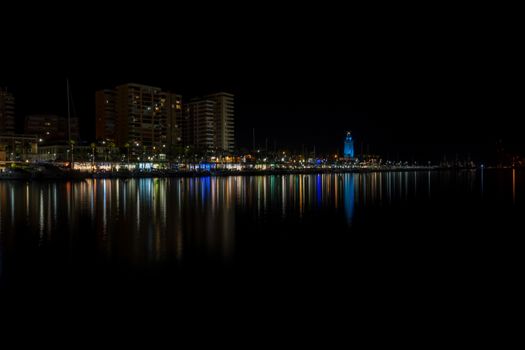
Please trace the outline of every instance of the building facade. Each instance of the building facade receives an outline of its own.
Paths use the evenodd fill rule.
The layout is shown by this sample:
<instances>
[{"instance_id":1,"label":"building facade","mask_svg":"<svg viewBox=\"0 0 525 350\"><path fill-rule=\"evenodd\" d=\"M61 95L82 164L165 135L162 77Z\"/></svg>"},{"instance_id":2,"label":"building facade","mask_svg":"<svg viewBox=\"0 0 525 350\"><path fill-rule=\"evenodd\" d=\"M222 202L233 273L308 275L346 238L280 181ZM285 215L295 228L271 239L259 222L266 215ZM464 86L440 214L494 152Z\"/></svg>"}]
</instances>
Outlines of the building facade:
<instances>
[{"instance_id":1,"label":"building facade","mask_svg":"<svg viewBox=\"0 0 525 350\"><path fill-rule=\"evenodd\" d=\"M216 132L215 117L214 119L216 106L215 101L204 99L194 99L188 102L185 112L184 135L184 142L186 146L190 146L199 151L206 152L212 152L215 148L215 136Z\"/></svg>"},{"instance_id":2,"label":"building facade","mask_svg":"<svg viewBox=\"0 0 525 350\"><path fill-rule=\"evenodd\" d=\"M134 155L163 153L169 155L181 154L184 146L208 153L217 152L233 152L235 144L234 139L234 95L223 92L207 95L201 98L194 98L184 105L181 95L169 92L163 91L158 87L131 83L121 85L109 90L101 90L96 92L96 134L98 140L113 140L118 147L132 147Z\"/></svg>"},{"instance_id":3,"label":"building facade","mask_svg":"<svg viewBox=\"0 0 525 350\"><path fill-rule=\"evenodd\" d=\"M38 147L38 136L10 134L11 135L0 135L0 162L7 161L28 161L37 159Z\"/></svg>"},{"instance_id":4,"label":"building facade","mask_svg":"<svg viewBox=\"0 0 525 350\"><path fill-rule=\"evenodd\" d=\"M234 123L234 95L223 92L213 94L206 96L207 99L215 102L215 146L216 150L224 152L233 152L235 146Z\"/></svg>"},{"instance_id":5,"label":"building facade","mask_svg":"<svg viewBox=\"0 0 525 350\"><path fill-rule=\"evenodd\" d=\"M117 144L122 147L129 143L142 147L151 147L161 145L167 143L167 117L160 112L162 107L161 104L160 88L150 86L135 84L124 84L116 87L116 103L117 135Z\"/></svg>"},{"instance_id":6,"label":"building facade","mask_svg":"<svg viewBox=\"0 0 525 350\"><path fill-rule=\"evenodd\" d=\"M182 139L183 107L182 96L177 94L166 92L165 95L166 103L164 104L167 115L167 143L172 153L180 153L183 145Z\"/></svg>"},{"instance_id":7,"label":"building facade","mask_svg":"<svg viewBox=\"0 0 525 350\"><path fill-rule=\"evenodd\" d=\"M108 140L115 141L117 129L116 124L116 106L115 102L116 96L114 90L106 89L104 90L96 91L96 140Z\"/></svg>"},{"instance_id":8,"label":"building facade","mask_svg":"<svg viewBox=\"0 0 525 350\"><path fill-rule=\"evenodd\" d=\"M235 144L234 139L234 95L223 92L212 94L190 100L186 105L182 123L183 131L183 141L185 145L191 146L197 150L210 153L223 152L230 153L234 151Z\"/></svg>"},{"instance_id":9,"label":"building facade","mask_svg":"<svg viewBox=\"0 0 525 350\"><path fill-rule=\"evenodd\" d=\"M15 100L14 95L5 89L0 88L0 135L9 135L15 133Z\"/></svg>"},{"instance_id":10,"label":"building facade","mask_svg":"<svg viewBox=\"0 0 525 350\"><path fill-rule=\"evenodd\" d=\"M40 114L38 115L30 115L25 117L24 133L30 135L37 135L40 140L45 144L58 143L63 143L67 144L70 136L72 141L78 142L79 138L79 127L78 118L70 118L68 126L68 119L56 115ZM70 130L71 135L68 134Z\"/></svg>"},{"instance_id":11,"label":"building facade","mask_svg":"<svg viewBox=\"0 0 525 350\"><path fill-rule=\"evenodd\" d=\"M146 148L149 152L154 150L166 153L173 147L182 143L182 132L180 126L182 119L182 95L162 91L159 87L131 83L118 86L111 90L101 90L96 92L96 136L98 140L112 140L120 147Z\"/></svg>"}]
</instances>

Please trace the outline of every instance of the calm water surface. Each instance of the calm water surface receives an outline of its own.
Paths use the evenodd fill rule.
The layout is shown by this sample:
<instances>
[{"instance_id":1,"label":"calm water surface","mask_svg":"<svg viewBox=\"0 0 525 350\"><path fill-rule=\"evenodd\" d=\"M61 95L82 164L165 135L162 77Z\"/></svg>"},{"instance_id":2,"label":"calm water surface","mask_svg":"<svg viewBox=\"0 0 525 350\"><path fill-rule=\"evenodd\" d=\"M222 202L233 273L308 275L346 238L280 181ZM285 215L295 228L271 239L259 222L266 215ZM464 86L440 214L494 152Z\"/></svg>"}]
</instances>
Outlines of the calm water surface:
<instances>
[{"instance_id":1,"label":"calm water surface","mask_svg":"<svg viewBox=\"0 0 525 350\"><path fill-rule=\"evenodd\" d=\"M172 179L87 180L83 182L32 182L0 181L0 286L7 290L78 288L98 289L123 286L181 288L188 285L216 285L226 280L239 285L244 283L265 286L312 285L342 288L352 281L375 289L411 281L416 288L443 288L470 283L503 283L521 265L525 176L522 171L451 171L232 177L213 177Z\"/></svg>"}]
</instances>

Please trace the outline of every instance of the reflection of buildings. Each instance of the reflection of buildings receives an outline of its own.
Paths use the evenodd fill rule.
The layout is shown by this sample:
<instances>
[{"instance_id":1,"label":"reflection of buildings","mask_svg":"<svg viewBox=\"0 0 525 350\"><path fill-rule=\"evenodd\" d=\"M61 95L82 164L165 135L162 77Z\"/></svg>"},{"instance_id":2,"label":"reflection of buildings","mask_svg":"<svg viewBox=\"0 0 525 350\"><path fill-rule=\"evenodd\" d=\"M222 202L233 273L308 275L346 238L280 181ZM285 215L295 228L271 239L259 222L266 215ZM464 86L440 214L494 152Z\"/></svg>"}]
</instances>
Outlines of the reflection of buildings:
<instances>
[{"instance_id":1,"label":"reflection of buildings","mask_svg":"<svg viewBox=\"0 0 525 350\"><path fill-rule=\"evenodd\" d=\"M25 133L31 135L36 135L45 143L66 143L69 139L69 127L71 131L71 140L78 141L79 137L79 126L77 118L70 118L70 125L68 125L68 119L54 115L31 115L25 117Z\"/></svg>"},{"instance_id":2,"label":"reflection of buildings","mask_svg":"<svg viewBox=\"0 0 525 350\"><path fill-rule=\"evenodd\" d=\"M5 90L0 88L0 135L4 134L13 134L15 131L15 116L14 112L15 108L15 100L13 94Z\"/></svg>"},{"instance_id":3,"label":"reflection of buildings","mask_svg":"<svg viewBox=\"0 0 525 350\"><path fill-rule=\"evenodd\" d=\"M353 159L354 157L354 142L352 137L351 132L347 132L347 134L344 143L344 157L348 159Z\"/></svg>"}]
</instances>

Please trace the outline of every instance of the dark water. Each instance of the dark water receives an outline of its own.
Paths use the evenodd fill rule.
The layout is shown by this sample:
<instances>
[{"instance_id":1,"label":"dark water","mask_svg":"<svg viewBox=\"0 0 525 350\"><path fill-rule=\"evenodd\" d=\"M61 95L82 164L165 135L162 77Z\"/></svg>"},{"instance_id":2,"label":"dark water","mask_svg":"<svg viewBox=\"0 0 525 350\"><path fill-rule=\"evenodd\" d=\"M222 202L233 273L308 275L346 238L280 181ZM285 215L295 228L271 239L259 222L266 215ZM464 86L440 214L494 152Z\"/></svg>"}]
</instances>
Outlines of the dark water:
<instances>
[{"instance_id":1,"label":"dark water","mask_svg":"<svg viewBox=\"0 0 525 350\"><path fill-rule=\"evenodd\" d=\"M82 182L0 182L0 284L3 291L69 292L88 291L95 293L110 290L184 291L191 295L213 290L242 295L272 295L277 298L288 298L290 293L319 293L348 298L350 292L380 300L390 300L398 291L405 296L446 295L469 299L469 295L498 287L500 291L515 292L522 276L525 175L522 171L502 170L486 171L454 171L236 177L169 179L90 180Z\"/></svg>"}]
</instances>

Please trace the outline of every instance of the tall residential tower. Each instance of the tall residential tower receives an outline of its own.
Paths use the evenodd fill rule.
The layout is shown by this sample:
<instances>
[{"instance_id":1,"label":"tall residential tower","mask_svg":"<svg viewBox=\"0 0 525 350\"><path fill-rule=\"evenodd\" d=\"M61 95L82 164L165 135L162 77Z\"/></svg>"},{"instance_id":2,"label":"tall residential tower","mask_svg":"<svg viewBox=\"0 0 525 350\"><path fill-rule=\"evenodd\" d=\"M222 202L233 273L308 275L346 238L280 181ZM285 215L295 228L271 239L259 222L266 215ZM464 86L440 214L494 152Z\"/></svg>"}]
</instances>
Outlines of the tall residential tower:
<instances>
[{"instance_id":1,"label":"tall residential tower","mask_svg":"<svg viewBox=\"0 0 525 350\"><path fill-rule=\"evenodd\" d=\"M15 100L13 94L9 92L5 89L0 88L0 135L7 135L15 133Z\"/></svg>"},{"instance_id":2,"label":"tall residential tower","mask_svg":"<svg viewBox=\"0 0 525 350\"><path fill-rule=\"evenodd\" d=\"M234 95L223 92L207 95L201 98L195 98L189 101L185 108L183 130L183 140L186 145L191 146L200 151L213 153L218 152L233 152L235 146L234 131Z\"/></svg>"},{"instance_id":3,"label":"tall residential tower","mask_svg":"<svg viewBox=\"0 0 525 350\"><path fill-rule=\"evenodd\" d=\"M123 147L128 144L133 146L137 145L152 150L164 150L181 143L181 134L179 123L182 118L182 96L168 92L164 92L158 87L131 83L117 86L116 88L96 91L96 135L98 140L113 140L118 146Z\"/></svg>"}]
</instances>

